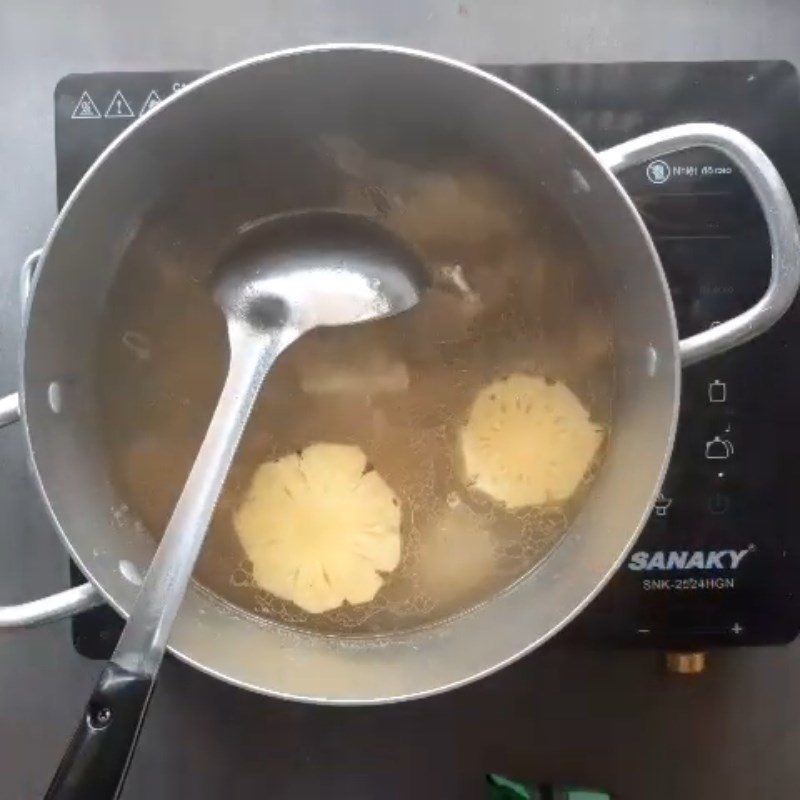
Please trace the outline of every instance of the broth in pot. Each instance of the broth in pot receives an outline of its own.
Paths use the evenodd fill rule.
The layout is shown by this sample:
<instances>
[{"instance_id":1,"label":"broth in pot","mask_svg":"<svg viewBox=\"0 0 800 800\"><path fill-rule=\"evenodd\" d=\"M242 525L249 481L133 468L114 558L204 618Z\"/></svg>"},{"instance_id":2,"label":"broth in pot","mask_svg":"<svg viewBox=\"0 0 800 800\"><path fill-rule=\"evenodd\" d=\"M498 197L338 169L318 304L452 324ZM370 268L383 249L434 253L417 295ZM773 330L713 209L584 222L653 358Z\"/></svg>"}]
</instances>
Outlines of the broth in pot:
<instances>
[{"instance_id":1,"label":"broth in pot","mask_svg":"<svg viewBox=\"0 0 800 800\"><path fill-rule=\"evenodd\" d=\"M599 465L612 420L613 346L607 298L577 226L543 193L535 198L494 177L491 169L456 163L432 173L406 163L370 156L350 142L333 138L320 144L321 157L342 176L331 206L377 219L415 247L430 273L431 287L417 308L399 317L349 328L314 331L291 347L268 376L242 442L194 577L223 601L267 620L325 634L388 634L434 624L488 600L523 577L549 553L570 525ZM98 348L98 393L108 464L121 501L156 539L164 530L207 426L225 373L228 338L208 286L220 253L239 235L260 221L258 166L242 188L237 209L220 203L214 225L195 226L215 202L214 186L165 201L132 239L110 292ZM356 458L353 468L398 510L381 510L399 532L399 556L375 564L373 589L357 602L336 601L335 580L321 567L327 590L310 600L266 588L251 557L260 537L279 536L274 523L305 513L305 525L322 531L333 512L351 520L347 484L316 519L302 492L290 517L274 493L262 513L259 493L275 470L315 460L320 474L334 476L344 454ZM273 558L288 557L292 537L278 545ZM529 448L526 433L549 430ZM527 427L533 409L541 409L536 430Z\"/></svg>"}]
</instances>

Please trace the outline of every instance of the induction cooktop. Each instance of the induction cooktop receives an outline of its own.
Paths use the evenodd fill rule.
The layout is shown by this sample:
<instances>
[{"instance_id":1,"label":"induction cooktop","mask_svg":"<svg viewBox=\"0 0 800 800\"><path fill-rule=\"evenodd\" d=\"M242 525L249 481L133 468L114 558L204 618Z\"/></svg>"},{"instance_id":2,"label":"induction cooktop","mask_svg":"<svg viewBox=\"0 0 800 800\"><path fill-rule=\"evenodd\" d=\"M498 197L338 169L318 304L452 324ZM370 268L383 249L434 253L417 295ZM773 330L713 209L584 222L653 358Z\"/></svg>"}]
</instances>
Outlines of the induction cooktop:
<instances>
[{"instance_id":1,"label":"induction cooktop","mask_svg":"<svg viewBox=\"0 0 800 800\"><path fill-rule=\"evenodd\" d=\"M650 519L630 556L594 602L555 640L555 644L639 645L674 650L699 650L718 645L758 645L790 642L800 629L800 602L794 587L800 583L800 556L796 518L800 479L800 300L770 332L737 350L685 370L677 440L671 466ZM775 162L796 202L800 201L800 89L796 70L786 62L559 64L486 67L552 108L598 149L658 128L687 121L714 121L734 126L754 139ZM766 226L748 186L731 162L702 147L636 166L620 176L651 232L667 274L682 337L703 330L751 306L767 286L770 258ZM71 74L60 81L54 94L58 201L60 207L94 159L126 126L200 75L200 71ZM122 622L107 606L84 613L73 620L73 640L79 652L91 658L106 658L113 648ZM73 564L74 582L84 580Z\"/></svg>"}]
</instances>

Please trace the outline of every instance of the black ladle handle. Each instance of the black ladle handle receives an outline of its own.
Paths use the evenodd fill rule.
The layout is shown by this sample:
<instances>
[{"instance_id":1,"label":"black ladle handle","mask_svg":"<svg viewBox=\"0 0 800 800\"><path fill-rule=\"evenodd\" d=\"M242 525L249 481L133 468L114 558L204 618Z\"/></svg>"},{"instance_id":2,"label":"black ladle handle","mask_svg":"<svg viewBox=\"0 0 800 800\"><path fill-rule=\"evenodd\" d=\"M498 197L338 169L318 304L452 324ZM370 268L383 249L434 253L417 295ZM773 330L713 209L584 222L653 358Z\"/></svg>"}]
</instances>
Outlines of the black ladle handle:
<instances>
[{"instance_id":1,"label":"black ladle handle","mask_svg":"<svg viewBox=\"0 0 800 800\"><path fill-rule=\"evenodd\" d=\"M131 672L110 661L99 677L82 717L45 795L45 800L113 800L119 797L155 682L153 676L145 677Z\"/></svg>"}]
</instances>

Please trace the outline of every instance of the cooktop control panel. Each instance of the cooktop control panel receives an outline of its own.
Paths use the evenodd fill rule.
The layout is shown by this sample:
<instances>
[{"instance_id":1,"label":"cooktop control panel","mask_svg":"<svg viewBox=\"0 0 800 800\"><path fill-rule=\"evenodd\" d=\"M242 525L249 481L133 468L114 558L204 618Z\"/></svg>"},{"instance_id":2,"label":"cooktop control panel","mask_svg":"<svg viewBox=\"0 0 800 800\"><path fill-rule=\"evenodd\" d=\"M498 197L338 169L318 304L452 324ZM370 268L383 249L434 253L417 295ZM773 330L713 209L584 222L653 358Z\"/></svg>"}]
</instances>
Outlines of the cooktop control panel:
<instances>
[{"instance_id":1,"label":"cooktop control panel","mask_svg":"<svg viewBox=\"0 0 800 800\"><path fill-rule=\"evenodd\" d=\"M583 614L562 634L559 640L695 649L721 644L764 644L790 641L800 629L800 547L796 522L800 477L800 305L796 302L783 320L764 336L734 351L684 370L680 420L673 459L651 518L619 572ZM794 67L784 62L719 62L493 66L488 68L549 106L599 149L652 130L682 122L711 121L732 125L753 138L775 162L796 201L800 201L800 83ZM732 164L711 150L695 149L645 163L620 176L651 232L667 275L682 337L701 331L746 309L763 293L769 277L770 253L765 223L746 183ZM94 160L124 128L202 72L74 74L62 79L54 92L59 206ZM120 620L107 608L76 618L73 637L80 653L105 658L117 637Z\"/></svg>"}]
</instances>

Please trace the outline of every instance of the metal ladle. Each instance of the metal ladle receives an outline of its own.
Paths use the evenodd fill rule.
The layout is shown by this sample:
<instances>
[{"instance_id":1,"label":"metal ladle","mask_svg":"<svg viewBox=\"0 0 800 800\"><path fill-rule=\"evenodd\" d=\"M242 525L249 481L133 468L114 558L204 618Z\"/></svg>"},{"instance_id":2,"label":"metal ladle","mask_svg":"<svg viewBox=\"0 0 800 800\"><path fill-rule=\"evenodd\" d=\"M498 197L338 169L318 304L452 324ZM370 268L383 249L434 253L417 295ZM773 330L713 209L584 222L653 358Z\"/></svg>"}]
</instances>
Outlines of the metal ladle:
<instances>
[{"instance_id":1,"label":"metal ladle","mask_svg":"<svg viewBox=\"0 0 800 800\"><path fill-rule=\"evenodd\" d=\"M246 234L217 271L214 295L226 318L230 347L229 371L205 437L114 653L97 681L84 714L45 796L51 800L105 800L119 795L169 637L237 447L266 374L283 351L299 337L317 327L347 325L383 318L408 310L417 303L425 285L425 273L418 259L393 235L367 218L339 212L317 211L289 214L269 219Z\"/></svg>"}]
</instances>

